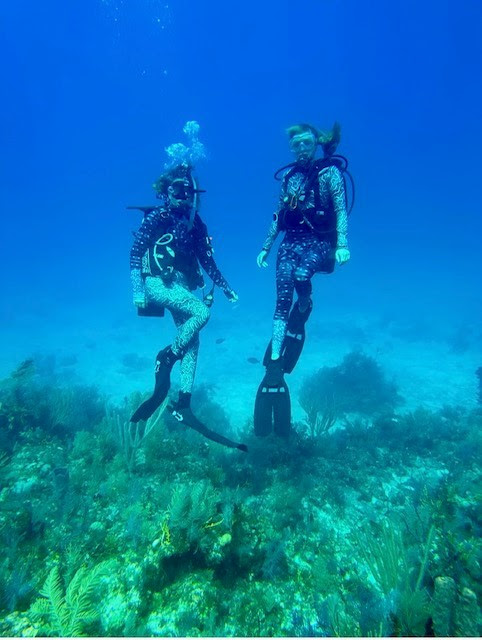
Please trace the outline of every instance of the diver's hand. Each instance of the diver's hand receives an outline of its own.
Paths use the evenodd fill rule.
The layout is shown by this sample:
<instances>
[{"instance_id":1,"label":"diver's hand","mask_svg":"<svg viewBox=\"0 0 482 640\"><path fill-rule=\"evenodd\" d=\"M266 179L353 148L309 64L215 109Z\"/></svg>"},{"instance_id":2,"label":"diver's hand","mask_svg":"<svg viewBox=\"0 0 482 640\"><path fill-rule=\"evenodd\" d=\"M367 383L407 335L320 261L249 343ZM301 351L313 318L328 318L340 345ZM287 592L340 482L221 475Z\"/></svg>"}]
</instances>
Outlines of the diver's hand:
<instances>
[{"instance_id":1,"label":"diver's hand","mask_svg":"<svg viewBox=\"0 0 482 640\"><path fill-rule=\"evenodd\" d=\"M227 290L223 292L225 293L225 295L230 302L233 303L237 301L239 299L237 293L233 290Z\"/></svg>"},{"instance_id":2,"label":"diver's hand","mask_svg":"<svg viewBox=\"0 0 482 640\"><path fill-rule=\"evenodd\" d=\"M268 267L268 263L266 261L266 256L267 258L269 252L267 250L263 249L259 254L257 257L257 263L260 268L263 267Z\"/></svg>"},{"instance_id":3,"label":"diver's hand","mask_svg":"<svg viewBox=\"0 0 482 640\"><path fill-rule=\"evenodd\" d=\"M135 297L133 301L135 306L142 309L146 308L147 304L145 296L137 296L139 297Z\"/></svg>"},{"instance_id":4,"label":"diver's hand","mask_svg":"<svg viewBox=\"0 0 482 640\"><path fill-rule=\"evenodd\" d=\"M350 251L346 248L337 248L335 253L335 257L336 261L339 265L342 265L350 260Z\"/></svg>"}]
</instances>

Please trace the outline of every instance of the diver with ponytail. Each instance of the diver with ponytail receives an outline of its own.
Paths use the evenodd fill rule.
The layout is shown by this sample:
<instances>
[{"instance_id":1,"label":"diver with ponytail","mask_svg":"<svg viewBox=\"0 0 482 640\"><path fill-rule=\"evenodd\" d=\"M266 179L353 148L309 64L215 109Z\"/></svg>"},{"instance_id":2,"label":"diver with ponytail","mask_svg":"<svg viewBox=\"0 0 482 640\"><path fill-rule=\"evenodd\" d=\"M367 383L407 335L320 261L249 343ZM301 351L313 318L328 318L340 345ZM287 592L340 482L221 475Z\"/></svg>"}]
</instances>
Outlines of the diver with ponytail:
<instances>
[{"instance_id":1,"label":"diver with ponytail","mask_svg":"<svg viewBox=\"0 0 482 640\"><path fill-rule=\"evenodd\" d=\"M343 266L350 258L347 236L348 214L345 173L349 176L353 188L353 180L346 170L347 162L343 156L334 155L342 137L340 125L336 122L330 131L320 131L311 124L303 123L287 128L290 149L296 160L275 173L276 180L283 171L280 199L265 241L257 259L258 267L268 267L266 259L280 231L285 233L278 251L276 271L277 296L272 335L263 363L266 368L266 374L258 390L255 407L254 427L256 435L266 435L273 432L286 437L290 432L291 418L289 393L283 375L292 371L301 353L305 337L305 324L312 310L312 277L317 273L332 273L336 263ZM315 158L318 146L322 149L323 157ZM293 298L295 290L298 298L293 306Z\"/></svg>"}]
</instances>

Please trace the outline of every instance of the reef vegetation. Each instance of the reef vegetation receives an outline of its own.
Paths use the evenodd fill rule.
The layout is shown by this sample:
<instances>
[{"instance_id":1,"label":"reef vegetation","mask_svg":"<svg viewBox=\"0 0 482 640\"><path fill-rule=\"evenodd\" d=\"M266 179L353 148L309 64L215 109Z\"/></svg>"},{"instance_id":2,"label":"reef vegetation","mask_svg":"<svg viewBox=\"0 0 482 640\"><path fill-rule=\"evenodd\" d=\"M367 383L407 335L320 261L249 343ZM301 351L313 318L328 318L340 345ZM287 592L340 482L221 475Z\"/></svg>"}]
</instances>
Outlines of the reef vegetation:
<instances>
[{"instance_id":1,"label":"reef vegetation","mask_svg":"<svg viewBox=\"0 0 482 640\"><path fill-rule=\"evenodd\" d=\"M0 386L0 416L0 634L6 636L474 636L480 635L482 499L482 408L445 407L435 412L421 408L407 413L395 383L388 380L377 362L360 352L352 352L337 367L323 368L306 378L298 398L307 416L288 443L270 438L255 440L248 423L237 433L207 387L199 389L193 399L194 410L208 426L248 443L248 455L212 443L160 413L142 428L127 421L140 398L134 394L116 407L95 388L63 381L53 359L37 358L24 362Z\"/></svg>"}]
</instances>

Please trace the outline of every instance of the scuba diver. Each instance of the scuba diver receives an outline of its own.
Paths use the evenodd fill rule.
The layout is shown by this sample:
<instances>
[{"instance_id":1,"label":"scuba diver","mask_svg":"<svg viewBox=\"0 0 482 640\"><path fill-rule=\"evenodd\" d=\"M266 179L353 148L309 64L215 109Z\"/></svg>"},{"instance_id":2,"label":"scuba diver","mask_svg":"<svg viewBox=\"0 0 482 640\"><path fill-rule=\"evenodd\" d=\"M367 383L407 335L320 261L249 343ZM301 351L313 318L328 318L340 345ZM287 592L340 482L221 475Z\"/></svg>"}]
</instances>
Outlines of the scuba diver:
<instances>
[{"instance_id":1,"label":"scuba diver","mask_svg":"<svg viewBox=\"0 0 482 640\"><path fill-rule=\"evenodd\" d=\"M354 196L354 183L347 169L348 161L342 156L334 155L340 140L340 125L336 122L331 131L323 133L310 124L298 124L287 129L290 148L296 161L276 171L275 179L284 171L279 204L262 249L257 258L258 267L268 267L266 259L279 233L286 233L278 250L276 273L277 296L271 341L262 361L267 370L256 395L254 422L255 434L261 436L267 435L273 431L279 436L289 436L291 429L291 408L289 392L283 374L291 372L299 359L305 341L305 325L312 310L311 279L316 272L332 273L336 262L343 266L350 258L347 239L348 213L345 174L349 176ZM323 150L323 158L315 158L318 145ZM297 294L297 299L292 308L294 290Z\"/></svg>"},{"instance_id":2,"label":"scuba diver","mask_svg":"<svg viewBox=\"0 0 482 640\"><path fill-rule=\"evenodd\" d=\"M164 401L169 391L171 371L176 361L180 361L181 386L178 400L169 406L169 410L176 419L220 444L246 451L246 447L208 429L193 415L190 404L199 348L199 333L209 320L214 288L218 286L232 303L239 298L219 270L214 260L210 235L198 212L200 190L193 174L193 163L204 156L204 148L198 137L199 125L192 120L185 125L184 131L190 139L190 147L177 143L165 149L172 161L165 166L166 170L153 186L162 205L149 207L129 207L143 211L144 218L135 238L130 254L130 264L134 303L140 316L150 315L163 316L165 308L170 311L177 328L177 334L172 344L166 346L157 353L155 368L155 386L152 395L138 407L131 418L132 423L148 420ZM213 281L211 292L201 301L192 291L204 285L200 265Z\"/></svg>"}]
</instances>

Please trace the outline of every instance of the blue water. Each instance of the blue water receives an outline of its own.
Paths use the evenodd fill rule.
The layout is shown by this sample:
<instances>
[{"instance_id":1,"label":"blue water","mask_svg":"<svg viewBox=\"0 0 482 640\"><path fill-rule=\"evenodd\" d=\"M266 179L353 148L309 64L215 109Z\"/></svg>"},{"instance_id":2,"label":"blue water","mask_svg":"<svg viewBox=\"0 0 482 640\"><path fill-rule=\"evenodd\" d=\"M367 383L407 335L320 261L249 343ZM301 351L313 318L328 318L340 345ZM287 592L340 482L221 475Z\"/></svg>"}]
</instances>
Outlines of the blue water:
<instances>
[{"instance_id":1,"label":"blue water","mask_svg":"<svg viewBox=\"0 0 482 640\"><path fill-rule=\"evenodd\" d=\"M109 304L129 306L127 259L131 231L139 221L124 209L127 204L153 202L150 185L162 169L165 145L180 139L185 120L198 119L210 158L197 169L208 192L202 210L215 238L219 261L248 308L255 308L257 293L271 291L272 281L260 276L253 264L276 202L277 185L272 179L273 171L290 160L283 129L291 123L307 120L327 129L336 118L344 126L340 152L348 155L357 186L357 201L350 226L351 263L335 285L345 304L356 308L413 307L421 313L480 314L480 217L479 154L482 138L480 118L481 6L476 0L458 3L416 2L391 3L346 1L257 3L88 1L74 8L61 2L1 4L3 78L2 121L2 272L6 274L1 314L12 322L37 304L49 313L72 302L71 281L76 283L76 304L97 305L109 290Z\"/></svg>"},{"instance_id":2,"label":"blue water","mask_svg":"<svg viewBox=\"0 0 482 640\"><path fill-rule=\"evenodd\" d=\"M279 196L273 172L291 160L284 129L298 122L310 122L322 129L340 121L343 135L338 151L347 157L356 183L356 203L349 221L350 262L331 276L316 278L312 333L300 370L305 376L325 364L339 364L347 351L360 346L377 357L398 382L410 410L421 402L432 410L454 400L469 409L476 405L475 368L481 364L482 188L480 178L482 139L482 5L479 0L386 2L382 0L215 1L161 0L85 0L81 3L16 1L0 3L0 55L2 69L0 185L1 214L0 378L33 354L73 356L69 372L117 398L149 388L152 374L149 364L130 373L118 368L125 354L151 358L174 331L168 317L156 324L137 318L131 299L128 253L141 216L125 206L156 203L151 184L163 170L166 146L181 139L184 122L197 119L209 156L196 167L201 186L206 189L201 212L213 238L217 263L240 297L234 308L218 293L211 322L204 331L197 382L216 385L217 399L241 429L251 413L254 394L262 372L245 359L261 357L270 333L275 296L274 283L275 248L270 257L270 269L260 271L255 264ZM237 385L243 383L247 397L236 397ZM291 389L298 392L301 374Z\"/></svg>"}]
</instances>

